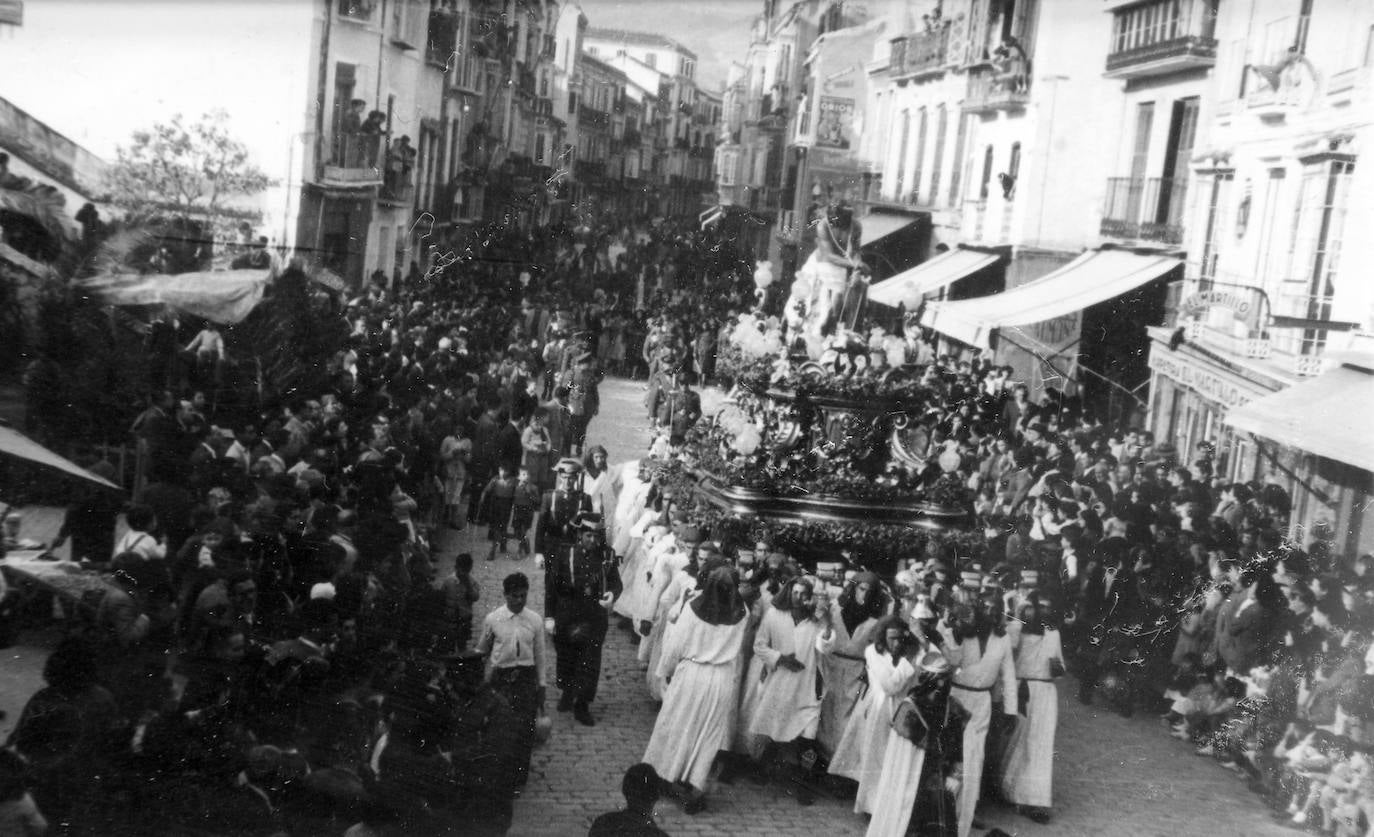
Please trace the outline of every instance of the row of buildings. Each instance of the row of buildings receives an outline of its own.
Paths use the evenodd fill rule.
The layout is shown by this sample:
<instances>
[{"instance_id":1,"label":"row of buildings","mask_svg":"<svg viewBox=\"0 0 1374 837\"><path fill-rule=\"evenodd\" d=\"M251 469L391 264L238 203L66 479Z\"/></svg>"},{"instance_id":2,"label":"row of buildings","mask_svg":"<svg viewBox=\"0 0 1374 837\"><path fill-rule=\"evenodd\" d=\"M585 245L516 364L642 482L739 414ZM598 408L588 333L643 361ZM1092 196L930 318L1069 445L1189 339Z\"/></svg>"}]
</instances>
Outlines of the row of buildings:
<instances>
[{"instance_id":1,"label":"row of buildings","mask_svg":"<svg viewBox=\"0 0 1374 837\"><path fill-rule=\"evenodd\" d=\"M766 221L752 247L782 265L785 281L807 255L815 219L825 205L843 200L855 207L864 228L864 254L876 280L872 299L900 307L955 347L992 352L1038 391L1053 388L1082 395L1110 417L1147 427L1191 460L1200 441L1218 442L1222 477L1279 482L1294 497L1294 537L1328 536L1344 549L1374 549L1374 439L1358 418L1374 406L1374 286L1361 275L1370 258L1374 168L1358 161L1374 139L1374 5L1354 0L917 0L860 6L838 0L763 0L747 54L727 81L717 165L719 197Z\"/></svg>"},{"instance_id":2,"label":"row of buildings","mask_svg":"<svg viewBox=\"0 0 1374 837\"><path fill-rule=\"evenodd\" d=\"M597 223L616 217L648 217L695 213L714 201L712 164L721 97L697 87L696 54L671 38L592 26L577 3L558 0L311 0L272 8L273 55L261 61L273 69L272 90L261 97L251 120L230 114L229 128L276 184L251 208L262 212L261 232L276 245L308 254L354 285L379 272L387 277L462 247L463 232L492 221L514 226ZM261 8L248 4L237 7L241 15L217 20L227 28L260 26ZM0 137L0 146L26 156L22 128ZM11 37L53 38L62 34L21 26ZM161 11L150 7L127 14L147 14L153 28ZM99 186L93 183L84 198L99 201ZM38 119L23 113L24 124L43 125Z\"/></svg>"}]
</instances>

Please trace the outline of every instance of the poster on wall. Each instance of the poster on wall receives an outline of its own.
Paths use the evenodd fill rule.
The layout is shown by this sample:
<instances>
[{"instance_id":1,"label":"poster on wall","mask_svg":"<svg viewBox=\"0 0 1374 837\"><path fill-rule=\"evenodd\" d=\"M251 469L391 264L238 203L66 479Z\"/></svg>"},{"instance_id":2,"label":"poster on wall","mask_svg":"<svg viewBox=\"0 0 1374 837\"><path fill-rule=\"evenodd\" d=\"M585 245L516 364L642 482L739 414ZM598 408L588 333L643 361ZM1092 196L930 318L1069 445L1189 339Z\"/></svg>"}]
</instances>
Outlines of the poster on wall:
<instances>
[{"instance_id":1,"label":"poster on wall","mask_svg":"<svg viewBox=\"0 0 1374 837\"><path fill-rule=\"evenodd\" d=\"M847 150L853 148L854 138L854 126L855 104L853 99L827 96L821 96L820 100L815 143L817 147Z\"/></svg>"}]
</instances>

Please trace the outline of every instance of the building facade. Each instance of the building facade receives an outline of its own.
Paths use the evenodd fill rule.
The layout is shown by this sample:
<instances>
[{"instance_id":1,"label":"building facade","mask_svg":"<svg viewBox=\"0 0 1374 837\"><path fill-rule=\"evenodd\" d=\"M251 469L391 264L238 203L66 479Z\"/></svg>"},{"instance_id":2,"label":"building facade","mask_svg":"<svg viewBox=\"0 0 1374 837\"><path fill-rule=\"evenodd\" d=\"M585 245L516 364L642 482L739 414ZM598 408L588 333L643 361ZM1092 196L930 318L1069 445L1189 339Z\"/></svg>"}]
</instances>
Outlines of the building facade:
<instances>
[{"instance_id":1,"label":"building facade","mask_svg":"<svg viewBox=\"0 0 1374 837\"><path fill-rule=\"evenodd\" d=\"M1368 509L1372 488L1366 434L1348 434L1337 450L1312 445L1265 405L1287 392L1317 391L1322 380L1342 375L1352 383L1346 392L1310 402L1302 423L1309 434L1336 420L1374 386L1374 377L1352 374L1350 369L1369 369L1369 335L1374 324L1374 290L1361 274L1374 242L1359 233L1374 222L1374 204L1365 185L1374 174L1359 158L1374 140L1373 8L1361 3L1285 4L1253 0L1229 0L1217 6L1212 32L1182 32L1212 39L1154 46L1192 61L1203 46L1215 50L1215 67L1201 96L1199 142L1187 149L1192 198L1185 203L1184 237L1189 258L1168 326L1151 331L1151 417L1154 434L1189 452L1201 441L1217 441L1220 471L1231 480L1257 479L1282 486L1293 500L1293 538L1327 537L1344 550L1369 551L1374 543L1374 523ZM1169 219L1157 206L1153 218Z\"/></svg>"},{"instance_id":2,"label":"building facade","mask_svg":"<svg viewBox=\"0 0 1374 837\"><path fill-rule=\"evenodd\" d=\"M694 143L694 136L699 139L704 124L698 108L697 54L671 38L657 34L610 28L590 27L583 46L587 55L618 69L656 101L656 131L658 139L650 169L655 178L650 184L657 193L656 214L666 216L696 213L714 202L715 181L713 152L708 150L703 157L702 143ZM641 198L648 203L649 197L641 193Z\"/></svg>"}]
</instances>

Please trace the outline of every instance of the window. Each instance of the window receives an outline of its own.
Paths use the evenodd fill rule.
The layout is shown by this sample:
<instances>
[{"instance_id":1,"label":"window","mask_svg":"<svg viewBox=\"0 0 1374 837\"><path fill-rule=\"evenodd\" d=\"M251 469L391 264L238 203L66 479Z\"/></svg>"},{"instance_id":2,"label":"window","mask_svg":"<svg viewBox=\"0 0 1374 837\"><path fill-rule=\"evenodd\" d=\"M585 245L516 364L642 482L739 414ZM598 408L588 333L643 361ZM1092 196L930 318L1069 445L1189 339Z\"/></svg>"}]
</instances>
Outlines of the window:
<instances>
[{"instance_id":1,"label":"window","mask_svg":"<svg viewBox=\"0 0 1374 837\"><path fill-rule=\"evenodd\" d=\"M906 149L909 137L910 127L910 112L904 109L901 113L899 121L898 140L896 147L897 160L895 177L893 181L894 189L892 197L898 201L902 198L904 190L905 166L907 154Z\"/></svg>"},{"instance_id":2,"label":"window","mask_svg":"<svg viewBox=\"0 0 1374 837\"><path fill-rule=\"evenodd\" d=\"M931 205L938 202L939 198L947 129L947 112L945 107L942 103L937 109L936 128L932 166L931 184L929 192Z\"/></svg>"},{"instance_id":3,"label":"window","mask_svg":"<svg viewBox=\"0 0 1374 837\"><path fill-rule=\"evenodd\" d=\"M534 156L535 162L541 164L545 163L546 141L545 133L536 133Z\"/></svg>"},{"instance_id":4,"label":"window","mask_svg":"<svg viewBox=\"0 0 1374 837\"><path fill-rule=\"evenodd\" d=\"M912 181L909 196L902 195L902 199L913 203L917 201L920 192L924 159L926 151L927 131L927 109L923 107L918 110L917 135L917 140L913 165Z\"/></svg>"},{"instance_id":5,"label":"window","mask_svg":"<svg viewBox=\"0 0 1374 837\"><path fill-rule=\"evenodd\" d=\"M979 198L984 201L988 198L993 166L994 153L992 145L988 145L985 149L979 191Z\"/></svg>"},{"instance_id":6,"label":"window","mask_svg":"<svg viewBox=\"0 0 1374 837\"><path fill-rule=\"evenodd\" d=\"M645 54L645 59L644 63L651 68L657 68L657 53L650 52Z\"/></svg>"},{"instance_id":7,"label":"window","mask_svg":"<svg viewBox=\"0 0 1374 837\"><path fill-rule=\"evenodd\" d=\"M1116 13L1113 21L1112 52L1124 52L1172 40L1187 34L1200 34L1185 32L1184 3L1177 0L1157 0L1153 2L1131 7Z\"/></svg>"},{"instance_id":8,"label":"window","mask_svg":"<svg viewBox=\"0 0 1374 837\"><path fill-rule=\"evenodd\" d=\"M593 57L597 57L599 54L599 48L594 45L588 45L586 48L586 52Z\"/></svg>"},{"instance_id":9,"label":"window","mask_svg":"<svg viewBox=\"0 0 1374 837\"><path fill-rule=\"evenodd\" d=\"M1310 163L1304 166L1302 187L1296 214L1295 233L1290 260L1290 279L1301 283L1305 297L1295 315L1322 321L1330 318L1335 276L1339 266L1343 230L1355 162L1345 159ZM1316 354L1325 346L1326 330L1308 329L1303 332L1301 355Z\"/></svg>"},{"instance_id":10,"label":"window","mask_svg":"<svg viewBox=\"0 0 1374 837\"><path fill-rule=\"evenodd\" d=\"M1235 173L1228 171L1213 174L1204 229L1199 275L1202 280L1201 285L1205 290L1216 276L1218 241L1223 224L1224 211L1229 202L1230 193Z\"/></svg>"},{"instance_id":11,"label":"window","mask_svg":"<svg viewBox=\"0 0 1374 837\"><path fill-rule=\"evenodd\" d=\"M964 117L961 111L956 110L958 123L951 169L951 177L949 199L951 205L956 204L960 197L961 179L965 165L964 156L967 137L968 119Z\"/></svg>"},{"instance_id":12,"label":"window","mask_svg":"<svg viewBox=\"0 0 1374 837\"><path fill-rule=\"evenodd\" d=\"M1014 197L1014 188L1019 176L1019 169L1021 157L1021 142L1014 142L1011 147L1005 181L1001 184L1004 198L1009 201Z\"/></svg>"},{"instance_id":13,"label":"window","mask_svg":"<svg viewBox=\"0 0 1374 837\"><path fill-rule=\"evenodd\" d=\"M1285 277L1273 275L1273 252L1288 243L1279 244L1281 239L1286 239L1290 231L1280 232L1277 227L1279 207L1286 175L1285 169L1280 167L1270 168L1267 174L1263 205L1260 209L1263 214L1259 231L1259 238L1261 250L1256 272L1260 285L1268 289L1275 286Z\"/></svg>"}]
</instances>

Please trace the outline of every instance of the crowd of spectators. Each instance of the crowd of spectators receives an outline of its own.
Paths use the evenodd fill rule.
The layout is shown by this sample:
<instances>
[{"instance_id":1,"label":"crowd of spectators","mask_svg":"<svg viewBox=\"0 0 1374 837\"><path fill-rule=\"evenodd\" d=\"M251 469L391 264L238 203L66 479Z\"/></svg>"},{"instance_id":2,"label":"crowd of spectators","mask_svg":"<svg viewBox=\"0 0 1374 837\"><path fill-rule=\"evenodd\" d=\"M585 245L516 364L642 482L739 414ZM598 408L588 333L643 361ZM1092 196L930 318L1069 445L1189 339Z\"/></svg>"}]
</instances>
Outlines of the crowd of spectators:
<instances>
[{"instance_id":1,"label":"crowd of spectators","mask_svg":"<svg viewBox=\"0 0 1374 837\"><path fill-rule=\"evenodd\" d=\"M98 490L74 496L60 541L70 540L72 561L108 580L69 608L63 637L44 664L44 688L30 698L7 744L19 760L0 764L3 798L80 833L340 833L367 834L383 828L504 834L525 773L509 697L485 680L483 658L471 649L473 609L484 593L472 577L472 555L438 555L440 529L488 524L496 552L510 538L524 550L529 517L560 456L576 453L596 408L597 360L629 374L643 347L628 348L647 308L685 305L684 296L718 282L713 306L727 306L734 274L711 268L691 228L666 222L653 226L520 234L493 229L487 247L388 284L382 276L357 296L316 305L322 332L346 335L306 383L263 403L248 392L223 392L235 379L196 358L146 357L155 388L134 429L143 467L133 501L122 506ZM31 616L52 611L43 593L16 590L17 610ZM196 332L198 324L164 322L161 327ZM233 332L223 342L233 362Z\"/></svg>"}]
</instances>

